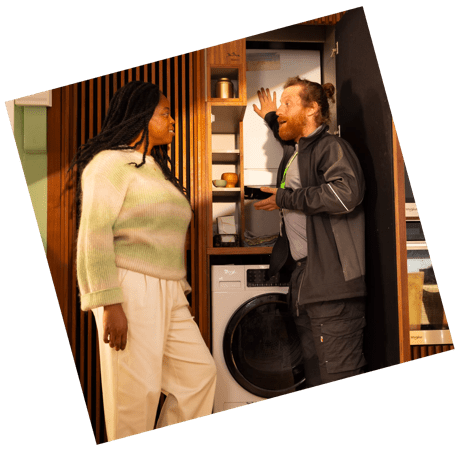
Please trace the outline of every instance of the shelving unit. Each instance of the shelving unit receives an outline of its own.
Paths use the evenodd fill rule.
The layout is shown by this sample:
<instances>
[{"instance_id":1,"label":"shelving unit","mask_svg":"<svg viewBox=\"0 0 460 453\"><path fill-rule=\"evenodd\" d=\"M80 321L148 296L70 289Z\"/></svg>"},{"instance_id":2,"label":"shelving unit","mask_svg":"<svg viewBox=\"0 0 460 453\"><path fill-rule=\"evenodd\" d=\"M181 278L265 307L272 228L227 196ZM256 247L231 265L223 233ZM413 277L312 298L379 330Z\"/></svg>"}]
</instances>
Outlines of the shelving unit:
<instances>
[{"instance_id":1,"label":"shelving unit","mask_svg":"<svg viewBox=\"0 0 460 453\"><path fill-rule=\"evenodd\" d=\"M216 218L225 215L234 215L237 233L242 241L244 226L244 214L243 209L244 191L242 127L242 121L246 107L246 62L245 39L206 49L206 68L207 72L206 83L207 91L206 95L207 167L207 186L211 202L208 207L208 216L207 254L213 254L213 237L217 232ZM216 98L216 84L221 77L225 77L233 81L233 98ZM222 188L213 186L212 180L221 179L221 174L230 172L238 174L238 181L235 188ZM225 146L216 148L214 141L219 134L223 135ZM220 253L231 254L235 247L224 247Z\"/></svg>"},{"instance_id":2,"label":"shelving unit","mask_svg":"<svg viewBox=\"0 0 460 453\"><path fill-rule=\"evenodd\" d=\"M437 284L427 284L425 279L421 288L423 295L423 299L419 300L421 305L418 309L418 315L417 328L410 328L410 357L412 360L453 349L453 343L444 309L442 303ZM408 256L413 250L413 253L423 254L429 257L428 247L423 237L422 231L420 229L421 237L416 236L417 240L411 240L408 234L406 245ZM416 203L409 203L405 202L405 211L406 229L411 223L416 224L420 221ZM409 310L414 309L414 301L409 300ZM420 222L420 227L412 227L417 232L422 226ZM408 277L412 271L408 269Z\"/></svg>"},{"instance_id":3,"label":"shelving unit","mask_svg":"<svg viewBox=\"0 0 460 453\"><path fill-rule=\"evenodd\" d=\"M236 150L220 150L212 151L212 164L217 163L215 164L224 163L236 163L239 161L240 157L240 153L238 149Z\"/></svg>"}]
</instances>

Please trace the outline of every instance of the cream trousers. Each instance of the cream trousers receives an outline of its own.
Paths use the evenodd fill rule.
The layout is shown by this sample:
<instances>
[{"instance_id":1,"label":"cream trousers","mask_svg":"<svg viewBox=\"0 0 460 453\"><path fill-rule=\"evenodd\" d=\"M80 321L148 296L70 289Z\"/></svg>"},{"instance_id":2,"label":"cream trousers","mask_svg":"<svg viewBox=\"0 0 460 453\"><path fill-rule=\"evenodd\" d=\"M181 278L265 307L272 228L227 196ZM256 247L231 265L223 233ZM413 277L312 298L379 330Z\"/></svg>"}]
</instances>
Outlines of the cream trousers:
<instances>
[{"instance_id":1,"label":"cream trousers","mask_svg":"<svg viewBox=\"0 0 460 453\"><path fill-rule=\"evenodd\" d=\"M128 321L127 344L125 350L116 351L103 341L103 307L93 309L98 330L101 367L101 375L107 435L109 441L147 431L153 429L160 395L162 392L167 396L156 427L161 427L211 414L213 405L216 381L216 370L214 361L189 310L189 305L180 281L174 281L159 279L119 268L119 278L124 296L123 309Z\"/></svg>"}]
</instances>

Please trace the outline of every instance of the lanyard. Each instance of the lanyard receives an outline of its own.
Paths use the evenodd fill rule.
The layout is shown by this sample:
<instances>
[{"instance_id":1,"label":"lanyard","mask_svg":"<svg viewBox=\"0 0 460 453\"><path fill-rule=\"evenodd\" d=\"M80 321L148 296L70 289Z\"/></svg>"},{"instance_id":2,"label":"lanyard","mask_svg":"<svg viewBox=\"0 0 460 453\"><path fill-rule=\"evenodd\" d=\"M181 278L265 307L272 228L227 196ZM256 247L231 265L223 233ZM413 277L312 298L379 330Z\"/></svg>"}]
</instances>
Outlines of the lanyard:
<instances>
[{"instance_id":1,"label":"lanyard","mask_svg":"<svg viewBox=\"0 0 460 453\"><path fill-rule=\"evenodd\" d=\"M298 151L296 151L289 161L284 171L283 177L280 186L280 188L284 189L285 188L285 184L286 176L288 170L291 164L294 160L296 157L298 153Z\"/></svg>"}]
</instances>

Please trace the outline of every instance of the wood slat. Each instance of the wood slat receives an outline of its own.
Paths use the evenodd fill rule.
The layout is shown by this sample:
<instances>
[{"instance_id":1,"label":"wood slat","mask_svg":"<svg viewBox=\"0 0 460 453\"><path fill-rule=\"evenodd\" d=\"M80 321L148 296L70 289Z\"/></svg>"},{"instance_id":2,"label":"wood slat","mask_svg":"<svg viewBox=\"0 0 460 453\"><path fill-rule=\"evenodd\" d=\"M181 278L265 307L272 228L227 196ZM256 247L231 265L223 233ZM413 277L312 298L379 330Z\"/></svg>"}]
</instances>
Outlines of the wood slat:
<instances>
[{"instance_id":1,"label":"wood slat","mask_svg":"<svg viewBox=\"0 0 460 453\"><path fill-rule=\"evenodd\" d=\"M175 122L176 120L175 129L175 136L174 161L174 169L176 178L179 178L179 153L180 155L179 144L180 138L181 126L179 118L179 94L180 90L179 86L178 69L178 59L177 55L174 59L174 82L175 98L174 102ZM167 70L168 72L168 80L170 76L170 60L168 60ZM168 86L168 92L170 97L170 91Z\"/></svg>"},{"instance_id":2,"label":"wood slat","mask_svg":"<svg viewBox=\"0 0 460 453\"><path fill-rule=\"evenodd\" d=\"M61 184L61 225L63 225L61 237L61 251L60 258L64 272L64 278L67 279L69 275L69 270L72 266L71 259L71 250L69 226L70 210L71 194L69 190L67 177L66 177L69 166L69 148L71 141L71 124L69 121L62 129L61 144L61 148L60 152L61 156L61 176L60 180ZM66 118L71 119L70 90L70 86L62 88L62 115ZM69 286L64 288L63 293L70 304L66 317L67 332L69 332L69 322L71 315L71 300L69 300Z\"/></svg>"},{"instance_id":3,"label":"wood slat","mask_svg":"<svg viewBox=\"0 0 460 453\"><path fill-rule=\"evenodd\" d=\"M157 83L160 88L161 91L163 91L163 61L161 61L158 63L159 71L159 76L158 81Z\"/></svg>"},{"instance_id":4,"label":"wood slat","mask_svg":"<svg viewBox=\"0 0 460 453\"><path fill-rule=\"evenodd\" d=\"M94 127L94 79L90 79L92 80L89 80L89 104L88 108L89 118L89 137L94 137L95 134Z\"/></svg>"},{"instance_id":5,"label":"wood slat","mask_svg":"<svg viewBox=\"0 0 460 453\"><path fill-rule=\"evenodd\" d=\"M332 15L326 16L312 20L300 23L303 25L336 25L346 12L341 12Z\"/></svg>"},{"instance_id":6,"label":"wood slat","mask_svg":"<svg viewBox=\"0 0 460 453\"><path fill-rule=\"evenodd\" d=\"M86 402L88 399L86 382L85 375L85 361L86 355L84 346L86 342L85 327L85 320L86 316L84 312L80 310L79 323L80 330L79 335L79 364L77 364L77 370L79 374L80 381L85 399ZM80 143L82 144L86 142L86 119L88 107L86 101L86 82L81 82L81 92L82 92L80 108L81 116L80 126L81 130Z\"/></svg>"},{"instance_id":7,"label":"wood slat","mask_svg":"<svg viewBox=\"0 0 460 453\"><path fill-rule=\"evenodd\" d=\"M105 88L106 86L105 93L105 103L104 118L106 114L108 109L110 98L110 81L111 75L106 75L105 78Z\"/></svg>"},{"instance_id":8,"label":"wood slat","mask_svg":"<svg viewBox=\"0 0 460 453\"><path fill-rule=\"evenodd\" d=\"M81 88L81 105L80 103L81 111L81 117L80 124L81 126L80 143L84 143L85 141L85 135L86 131L85 128L86 110L85 106L86 90L86 85L84 82L80 84Z\"/></svg>"},{"instance_id":9,"label":"wood slat","mask_svg":"<svg viewBox=\"0 0 460 453\"><path fill-rule=\"evenodd\" d=\"M189 196L192 209L194 211L195 207L194 188L194 160L192 156L195 156L196 145L196 141L194 137L194 90L189 89L189 131L191 155L189 156L190 166L189 184L190 184ZM191 284L192 288L191 299L191 310L192 316L195 316L196 306L196 266L191 266ZM192 53L189 57L189 87L193 87L194 65L193 66L194 57ZM196 249L196 242L191 239L190 244L191 263L195 263ZM195 238L195 222L196 220L193 212L192 215L190 230L190 234L191 238Z\"/></svg>"},{"instance_id":10,"label":"wood slat","mask_svg":"<svg viewBox=\"0 0 460 453\"><path fill-rule=\"evenodd\" d=\"M73 252L71 261L72 265L71 274L71 299L70 303L71 311L71 332L70 339L73 356L76 358L76 351L77 347L76 343L77 339L77 314L79 310L79 303L77 297L77 283L76 270L75 247L71 247ZM72 136L71 147L72 153L71 158L73 159L76 153L78 145L77 126L78 104L78 85L74 84L72 87L73 91L73 98L72 102L73 106L72 117ZM71 228L71 237L74 241L77 236L77 209L76 188L74 184L72 192L73 205L72 214L72 221L68 223Z\"/></svg>"},{"instance_id":11,"label":"wood slat","mask_svg":"<svg viewBox=\"0 0 460 453\"><path fill-rule=\"evenodd\" d=\"M151 63L150 65L151 69L151 82L155 84L156 84L156 79L155 68L156 64L155 63Z\"/></svg>"},{"instance_id":12,"label":"wood slat","mask_svg":"<svg viewBox=\"0 0 460 453\"><path fill-rule=\"evenodd\" d=\"M171 59L167 59L166 62L166 71L167 75L166 82L167 86L166 90L166 94L168 98L171 98ZM178 57L175 57L175 62L177 62L176 59ZM177 93L178 90L176 88L175 92ZM177 77L175 77L176 82L177 81Z\"/></svg>"},{"instance_id":13,"label":"wood slat","mask_svg":"<svg viewBox=\"0 0 460 453\"><path fill-rule=\"evenodd\" d=\"M399 331L399 341L400 363L411 360L410 343L410 336L409 313L407 265L407 248L405 206L405 187L404 164L403 158L399 141L394 123L392 123L393 145L394 182L395 194L395 219L397 272L398 290L398 309Z\"/></svg>"},{"instance_id":14,"label":"wood slat","mask_svg":"<svg viewBox=\"0 0 460 453\"><path fill-rule=\"evenodd\" d=\"M118 87L118 82L117 73L114 73L113 76L113 92L115 93L117 91Z\"/></svg>"},{"instance_id":15,"label":"wood slat","mask_svg":"<svg viewBox=\"0 0 460 453\"><path fill-rule=\"evenodd\" d=\"M411 359L414 360L420 358L429 356L448 351L454 349L454 345L428 345L424 346L416 345L411 345Z\"/></svg>"},{"instance_id":16,"label":"wood slat","mask_svg":"<svg viewBox=\"0 0 460 453\"><path fill-rule=\"evenodd\" d=\"M97 129L96 133L99 133L101 129L102 123L102 78L98 76L97 81Z\"/></svg>"},{"instance_id":17,"label":"wood slat","mask_svg":"<svg viewBox=\"0 0 460 453\"><path fill-rule=\"evenodd\" d=\"M187 111L186 98L187 100L186 91L186 80L187 76L186 71L186 66L185 55L182 55L181 58L182 67L181 74L181 81L182 89L181 93L182 113L182 138L183 148L180 154L182 158L182 176L183 174L182 182L183 186L187 187L188 176L187 173L187 154L190 150L186 147L187 141Z\"/></svg>"},{"instance_id":18,"label":"wood slat","mask_svg":"<svg viewBox=\"0 0 460 453\"><path fill-rule=\"evenodd\" d=\"M244 198L244 166L242 163L244 162L243 127L243 121L240 121L239 126L239 138L240 136L239 143L240 152L239 163L239 168L237 168L237 174L239 174L239 185L241 189L240 192L240 207L241 205L240 214L240 244L242 245L244 241L245 221Z\"/></svg>"},{"instance_id":19,"label":"wood slat","mask_svg":"<svg viewBox=\"0 0 460 453\"><path fill-rule=\"evenodd\" d=\"M47 144L48 156L47 163L48 167L47 171L48 175L47 181L48 185L47 192L48 203L47 216L47 255L49 266L54 270L52 276L64 323L67 330L68 309L63 292L63 269L60 262L61 224L60 216L61 200L60 192L61 188L61 153L60 155L62 129L61 124L61 88L52 91L53 103L52 107L48 108L47 115L48 129L56 132L53 134L47 133Z\"/></svg>"},{"instance_id":20,"label":"wood slat","mask_svg":"<svg viewBox=\"0 0 460 453\"><path fill-rule=\"evenodd\" d=\"M190 144L192 151L191 155L194 155L197 148L197 144L194 136L194 132L195 116L194 117L195 103L194 90L189 89L189 115L190 119L189 124L189 130ZM194 198L195 190L194 178L191 176L194 175L194 159L190 158L190 173L189 177L190 191L189 195L193 210L195 206L195 196ZM189 86L190 88L194 86L193 79L194 69L194 59L193 55L189 55Z\"/></svg>"},{"instance_id":21,"label":"wood slat","mask_svg":"<svg viewBox=\"0 0 460 453\"><path fill-rule=\"evenodd\" d=\"M198 120L197 130L198 148L196 151L196 172L197 176L196 183L198 224L197 225L198 235L198 287L199 301L197 304L198 313L197 317L199 324L200 330L207 345L210 346L211 339L208 322L209 315L208 296L209 292L207 275L208 263L208 257L206 253L208 238L208 232L213 231L208 228L208 206L209 208L208 192L202 181L207 181L208 170L207 169L207 156L205 151L207 148L207 122L210 112L210 106L206 106L204 101L205 87L204 67L205 51L200 51L198 55L196 70L197 77L196 82L199 93L199 97L196 106L196 117Z\"/></svg>"}]
</instances>

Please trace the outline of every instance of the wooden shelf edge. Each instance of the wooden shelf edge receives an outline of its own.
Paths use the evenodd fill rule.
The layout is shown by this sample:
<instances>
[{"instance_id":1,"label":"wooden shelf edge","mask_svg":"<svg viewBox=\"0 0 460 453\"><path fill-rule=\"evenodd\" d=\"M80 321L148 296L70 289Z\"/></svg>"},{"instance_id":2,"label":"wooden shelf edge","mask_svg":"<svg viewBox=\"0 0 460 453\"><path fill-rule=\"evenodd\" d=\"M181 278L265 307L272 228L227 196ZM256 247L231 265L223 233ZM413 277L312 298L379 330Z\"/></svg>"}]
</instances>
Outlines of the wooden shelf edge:
<instances>
[{"instance_id":1,"label":"wooden shelf edge","mask_svg":"<svg viewBox=\"0 0 460 453\"><path fill-rule=\"evenodd\" d=\"M272 247L215 247L207 249L207 255L246 255L267 254L272 254Z\"/></svg>"},{"instance_id":2,"label":"wooden shelf edge","mask_svg":"<svg viewBox=\"0 0 460 453\"><path fill-rule=\"evenodd\" d=\"M413 346L438 345L453 345L452 337L449 329L440 329L436 330L410 330L410 345Z\"/></svg>"},{"instance_id":3,"label":"wooden shelf edge","mask_svg":"<svg viewBox=\"0 0 460 453\"><path fill-rule=\"evenodd\" d=\"M232 106L247 107L247 103L242 99L238 98L209 98L206 102L214 106Z\"/></svg>"},{"instance_id":4,"label":"wooden shelf edge","mask_svg":"<svg viewBox=\"0 0 460 453\"><path fill-rule=\"evenodd\" d=\"M241 188L240 187L230 188L222 187L224 188L217 188L213 187L212 190L212 192L228 192L226 193L233 192L237 192L239 193Z\"/></svg>"}]
</instances>

